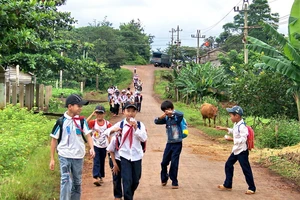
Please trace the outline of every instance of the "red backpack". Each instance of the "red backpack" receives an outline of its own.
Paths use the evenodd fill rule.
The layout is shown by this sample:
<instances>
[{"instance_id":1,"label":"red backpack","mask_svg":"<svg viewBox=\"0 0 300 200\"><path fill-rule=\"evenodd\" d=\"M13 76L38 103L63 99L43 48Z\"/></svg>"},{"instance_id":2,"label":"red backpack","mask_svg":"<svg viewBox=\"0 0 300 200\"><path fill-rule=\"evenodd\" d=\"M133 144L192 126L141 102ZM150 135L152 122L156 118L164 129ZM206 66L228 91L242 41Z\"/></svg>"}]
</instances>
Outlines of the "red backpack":
<instances>
[{"instance_id":1,"label":"red backpack","mask_svg":"<svg viewBox=\"0 0 300 200\"><path fill-rule=\"evenodd\" d=\"M242 123L247 127L248 130L247 143L248 150L251 151L254 147L254 131L251 126L247 126L246 123ZM239 131L239 126L238 129Z\"/></svg>"}]
</instances>

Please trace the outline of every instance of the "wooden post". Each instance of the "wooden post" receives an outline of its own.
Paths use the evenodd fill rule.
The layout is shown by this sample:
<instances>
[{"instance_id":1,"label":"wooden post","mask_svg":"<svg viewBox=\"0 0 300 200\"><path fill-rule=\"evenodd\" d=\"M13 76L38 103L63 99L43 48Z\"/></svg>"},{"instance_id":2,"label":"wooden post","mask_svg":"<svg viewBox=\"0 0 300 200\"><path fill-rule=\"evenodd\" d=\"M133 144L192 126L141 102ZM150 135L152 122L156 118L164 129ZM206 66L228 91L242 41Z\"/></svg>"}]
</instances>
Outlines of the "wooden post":
<instances>
[{"instance_id":1,"label":"wooden post","mask_svg":"<svg viewBox=\"0 0 300 200\"><path fill-rule=\"evenodd\" d=\"M40 110L43 110L44 106L44 86L45 85L41 84L39 86L39 94L38 99L39 97L39 102L38 106Z\"/></svg>"},{"instance_id":2,"label":"wooden post","mask_svg":"<svg viewBox=\"0 0 300 200\"><path fill-rule=\"evenodd\" d=\"M1 109L5 108L6 104L6 93L5 74L3 69L3 72L0 72L0 109Z\"/></svg>"},{"instance_id":3,"label":"wooden post","mask_svg":"<svg viewBox=\"0 0 300 200\"><path fill-rule=\"evenodd\" d=\"M19 101L21 109L23 106L24 108L24 84L21 83L19 86Z\"/></svg>"},{"instance_id":4,"label":"wooden post","mask_svg":"<svg viewBox=\"0 0 300 200\"><path fill-rule=\"evenodd\" d=\"M80 89L81 87L81 93L83 93L83 82L80 82L80 87L81 85Z\"/></svg>"},{"instance_id":5,"label":"wooden post","mask_svg":"<svg viewBox=\"0 0 300 200\"><path fill-rule=\"evenodd\" d=\"M33 106L38 107L39 107L39 100L40 88L38 84L36 85L35 86L36 93L35 96L35 100L36 98L35 105Z\"/></svg>"},{"instance_id":6,"label":"wooden post","mask_svg":"<svg viewBox=\"0 0 300 200\"><path fill-rule=\"evenodd\" d=\"M60 87L62 90L62 70L60 70Z\"/></svg>"},{"instance_id":7,"label":"wooden post","mask_svg":"<svg viewBox=\"0 0 300 200\"><path fill-rule=\"evenodd\" d=\"M96 89L98 92L99 84L99 75L97 73L96 78Z\"/></svg>"},{"instance_id":8,"label":"wooden post","mask_svg":"<svg viewBox=\"0 0 300 200\"><path fill-rule=\"evenodd\" d=\"M45 89L46 90L45 95L45 106L47 109L48 111L49 107L49 102L52 95L52 86L46 86Z\"/></svg>"},{"instance_id":9,"label":"wooden post","mask_svg":"<svg viewBox=\"0 0 300 200\"><path fill-rule=\"evenodd\" d=\"M10 86L10 82L6 82L6 101L9 105L10 103L10 97L11 91Z\"/></svg>"},{"instance_id":10,"label":"wooden post","mask_svg":"<svg viewBox=\"0 0 300 200\"><path fill-rule=\"evenodd\" d=\"M14 82L12 84L12 104L15 105L17 104L17 84L18 83Z\"/></svg>"},{"instance_id":11,"label":"wooden post","mask_svg":"<svg viewBox=\"0 0 300 200\"><path fill-rule=\"evenodd\" d=\"M30 108L31 110L34 106L34 92L35 84L28 84L30 88Z\"/></svg>"},{"instance_id":12,"label":"wooden post","mask_svg":"<svg viewBox=\"0 0 300 200\"><path fill-rule=\"evenodd\" d=\"M16 83L18 87L19 85L19 80L20 74L19 76L20 72L19 74L20 70L19 71L20 67L19 65L16 65Z\"/></svg>"},{"instance_id":13,"label":"wooden post","mask_svg":"<svg viewBox=\"0 0 300 200\"><path fill-rule=\"evenodd\" d=\"M31 108L31 106L30 101L31 103L30 99L31 101L30 96L30 85L29 84L25 86L25 107L27 107L29 111Z\"/></svg>"}]
</instances>

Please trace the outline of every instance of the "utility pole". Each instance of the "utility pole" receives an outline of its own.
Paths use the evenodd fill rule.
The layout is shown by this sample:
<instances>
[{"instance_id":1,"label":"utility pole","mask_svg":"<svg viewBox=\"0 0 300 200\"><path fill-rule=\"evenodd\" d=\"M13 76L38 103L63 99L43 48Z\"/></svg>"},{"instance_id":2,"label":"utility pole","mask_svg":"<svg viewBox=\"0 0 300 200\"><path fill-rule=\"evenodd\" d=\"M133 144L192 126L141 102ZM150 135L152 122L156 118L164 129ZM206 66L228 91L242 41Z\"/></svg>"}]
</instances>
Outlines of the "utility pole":
<instances>
[{"instance_id":1,"label":"utility pole","mask_svg":"<svg viewBox=\"0 0 300 200\"><path fill-rule=\"evenodd\" d=\"M170 33L171 31L171 47L170 45L171 49L171 62L173 59L173 50L174 36L175 29L173 27L170 32L169 30Z\"/></svg>"},{"instance_id":2,"label":"utility pole","mask_svg":"<svg viewBox=\"0 0 300 200\"><path fill-rule=\"evenodd\" d=\"M248 25L248 21L247 17L248 13L248 9L249 1L247 0L243 0L243 10L240 11L239 8L240 7L234 7L234 11L236 12L244 12L244 35L243 39L244 47L244 63L247 64L248 62L248 53L247 44L248 28L249 28Z\"/></svg>"},{"instance_id":3,"label":"utility pole","mask_svg":"<svg viewBox=\"0 0 300 200\"><path fill-rule=\"evenodd\" d=\"M181 44L180 37L179 36L179 32L184 30L180 29L179 28L179 24L177 27L177 30L174 31L177 32L177 40L175 41L176 47L176 59L178 59L179 55L179 48Z\"/></svg>"},{"instance_id":4,"label":"utility pole","mask_svg":"<svg viewBox=\"0 0 300 200\"><path fill-rule=\"evenodd\" d=\"M199 30L197 30L197 34L196 35L192 34L191 37L193 38L197 38L197 50L196 63L199 64L200 63L199 48L200 48L199 45L199 39L201 38L205 38L205 35L202 35L201 37L201 31Z\"/></svg>"}]
</instances>

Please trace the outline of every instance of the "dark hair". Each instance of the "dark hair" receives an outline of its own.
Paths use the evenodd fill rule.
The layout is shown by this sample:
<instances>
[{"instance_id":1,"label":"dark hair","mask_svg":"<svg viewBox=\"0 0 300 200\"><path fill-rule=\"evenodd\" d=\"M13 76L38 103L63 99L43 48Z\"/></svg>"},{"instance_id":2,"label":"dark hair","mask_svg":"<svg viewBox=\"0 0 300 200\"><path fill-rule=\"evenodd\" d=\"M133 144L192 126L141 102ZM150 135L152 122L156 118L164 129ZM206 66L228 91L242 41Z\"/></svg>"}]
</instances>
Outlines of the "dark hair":
<instances>
[{"instance_id":1,"label":"dark hair","mask_svg":"<svg viewBox=\"0 0 300 200\"><path fill-rule=\"evenodd\" d=\"M164 100L166 101L162 102L161 106L161 110L164 112L166 110L172 108L170 109L174 109L174 106L172 102L168 100Z\"/></svg>"}]
</instances>

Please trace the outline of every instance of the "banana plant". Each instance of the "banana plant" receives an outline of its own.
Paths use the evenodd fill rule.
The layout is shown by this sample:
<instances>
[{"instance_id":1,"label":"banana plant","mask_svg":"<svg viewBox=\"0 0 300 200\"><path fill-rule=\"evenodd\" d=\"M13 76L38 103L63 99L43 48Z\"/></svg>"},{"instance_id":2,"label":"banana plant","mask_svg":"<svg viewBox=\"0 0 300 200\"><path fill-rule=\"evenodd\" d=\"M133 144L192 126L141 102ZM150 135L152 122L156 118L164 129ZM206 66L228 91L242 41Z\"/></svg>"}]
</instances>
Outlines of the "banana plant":
<instances>
[{"instance_id":1,"label":"banana plant","mask_svg":"<svg viewBox=\"0 0 300 200\"><path fill-rule=\"evenodd\" d=\"M295 86L287 91L294 93L293 94L297 107L299 123L300 121L300 53L300 14L299 10L300 4L300 0L295 0L292 7L289 19L289 27L288 25L289 33L287 39L281 34L276 31L272 26L265 22L263 25L268 34L272 35L278 46L274 47L255 38L249 36L248 40L251 44L247 45L249 49L262 54L262 59L263 63L258 63L254 65L257 67L268 70L272 70L285 76L292 80Z\"/></svg>"}]
</instances>

